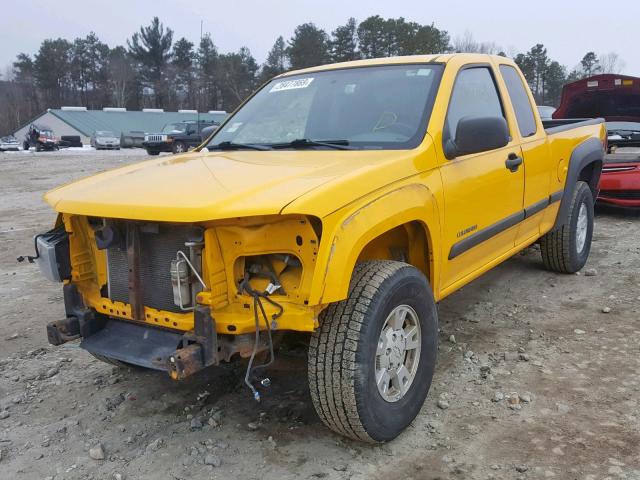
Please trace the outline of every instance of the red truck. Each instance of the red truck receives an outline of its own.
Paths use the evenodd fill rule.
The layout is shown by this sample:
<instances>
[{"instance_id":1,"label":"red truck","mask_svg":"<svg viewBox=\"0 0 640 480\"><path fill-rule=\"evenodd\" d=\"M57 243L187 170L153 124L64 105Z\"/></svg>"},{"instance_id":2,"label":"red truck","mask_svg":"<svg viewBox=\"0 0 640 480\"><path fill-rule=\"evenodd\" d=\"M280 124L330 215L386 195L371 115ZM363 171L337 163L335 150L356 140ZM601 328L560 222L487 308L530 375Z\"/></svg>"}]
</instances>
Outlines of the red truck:
<instances>
[{"instance_id":1,"label":"red truck","mask_svg":"<svg viewBox=\"0 0 640 480\"><path fill-rule=\"evenodd\" d=\"M560 123L564 119L601 117L605 119L608 132L608 153L602 171L598 202L624 207L640 207L640 150L635 151L625 147L640 148L640 78L613 74L601 74L568 84L563 89L560 106L552 116Z\"/></svg>"}]
</instances>

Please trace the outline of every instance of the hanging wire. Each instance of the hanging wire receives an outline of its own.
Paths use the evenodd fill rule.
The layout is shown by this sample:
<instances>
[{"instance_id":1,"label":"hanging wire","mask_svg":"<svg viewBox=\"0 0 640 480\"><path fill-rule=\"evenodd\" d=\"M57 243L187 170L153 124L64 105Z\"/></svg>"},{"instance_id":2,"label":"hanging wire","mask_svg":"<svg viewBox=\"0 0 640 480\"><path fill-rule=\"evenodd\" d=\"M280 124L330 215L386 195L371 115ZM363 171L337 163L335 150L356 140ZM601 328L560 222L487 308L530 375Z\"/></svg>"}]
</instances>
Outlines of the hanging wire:
<instances>
[{"instance_id":1,"label":"hanging wire","mask_svg":"<svg viewBox=\"0 0 640 480\"><path fill-rule=\"evenodd\" d=\"M259 292L255 290L250 286L248 273L245 272L245 276L240 284L240 290L245 292L252 296L254 300L253 311L254 309L255 331L255 337L254 346L247 368L245 375L244 382L251 391L255 400L260 402L260 394L256 389L251 382L251 377L254 372L259 369L263 369L273 364L275 359L271 329L270 323L262 302L263 298L264 299L279 310L271 316L273 321L281 316L284 310L282 306L270 298L267 293ZM270 355L270 359L267 363L260 365L252 366L259 347L260 334L259 319L259 314L258 309L264 320L268 336L268 340Z\"/></svg>"}]
</instances>

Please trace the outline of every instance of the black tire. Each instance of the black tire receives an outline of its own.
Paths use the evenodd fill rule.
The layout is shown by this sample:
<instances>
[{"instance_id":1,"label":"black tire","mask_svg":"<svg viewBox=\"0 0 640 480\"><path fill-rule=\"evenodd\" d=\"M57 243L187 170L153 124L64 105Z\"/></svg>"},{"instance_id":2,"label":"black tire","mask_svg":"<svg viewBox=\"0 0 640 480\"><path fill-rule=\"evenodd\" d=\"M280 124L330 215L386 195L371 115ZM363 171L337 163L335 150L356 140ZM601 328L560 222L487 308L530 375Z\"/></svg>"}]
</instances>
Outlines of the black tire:
<instances>
[{"instance_id":1,"label":"black tire","mask_svg":"<svg viewBox=\"0 0 640 480\"><path fill-rule=\"evenodd\" d=\"M160 152L159 151L151 150L148 149L146 150L148 155L152 155L154 156L159 155Z\"/></svg>"},{"instance_id":2,"label":"black tire","mask_svg":"<svg viewBox=\"0 0 640 480\"><path fill-rule=\"evenodd\" d=\"M175 154L186 153L188 150L188 148L184 142L180 141L177 141L173 143L172 148L172 152Z\"/></svg>"},{"instance_id":3,"label":"black tire","mask_svg":"<svg viewBox=\"0 0 640 480\"><path fill-rule=\"evenodd\" d=\"M29 143L25 141L23 144L23 150L28 150L30 149L30 145Z\"/></svg>"},{"instance_id":4,"label":"black tire","mask_svg":"<svg viewBox=\"0 0 640 480\"><path fill-rule=\"evenodd\" d=\"M38 143L37 143L35 148L36 152L40 152L42 149L41 145Z\"/></svg>"},{"instance_id":5,"label":"black tire","mask_svg":"<svg viewBox=\"0 0 640 480\"><path fill-rule=\"evenodd\" d=\"M592 192L587 183L580 181L575 186L568 211L562 227L548 233L541 238L540 244L543 263L547 270L562 273L574 273L582 269L586 263L590 252L594 222L594 201ZM586 209L587 222L586 229L586 237L579 252L578 239L579 230L577 226L580 214L582 208Z\"/></svg>"},{"instance_id":6,"label":"black tire","mask_svg":"<svg viewBox=\"0 0 640 480\"><path fill-rule=\"evenodd\" d=\"M331 429L350 438L371 443L390 441L402 432L416 417L428 393L435 368L437 348L437 311L431 290L424 275L411 265L393 261L379 260L359 263L354 270L347 299L331 305L322 312L319 329L312 334L309 350L308 373L311 396L315 408L322 421ZM391 311L402 305L409 305L417 315L420 326L421 349L413 381L404 395L399 400L391 402L384 399L376 384L376 352L381 331Z\"/></svg>"}]
</instances>

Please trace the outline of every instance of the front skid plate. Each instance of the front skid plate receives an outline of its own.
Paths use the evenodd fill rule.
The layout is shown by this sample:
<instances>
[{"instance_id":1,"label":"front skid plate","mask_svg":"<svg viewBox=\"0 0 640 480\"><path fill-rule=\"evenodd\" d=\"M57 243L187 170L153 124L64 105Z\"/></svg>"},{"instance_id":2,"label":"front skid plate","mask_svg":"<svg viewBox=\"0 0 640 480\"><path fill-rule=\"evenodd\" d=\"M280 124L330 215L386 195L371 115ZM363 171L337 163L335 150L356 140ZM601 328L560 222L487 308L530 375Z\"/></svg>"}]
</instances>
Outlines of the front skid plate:
<instances>
[{"instance_id":1,"label":"front skid plate","mask_svg":"<svg viewBox=\"0 0 640 480\"><path fill-rule=\"evenodd\" d=\"M148 327L129 322L110 319L106 323L105 327L96 333L82 340L80 347L92 353L115 359L135 365L152 369L167 371L167 361L180 345L182 338L182 334L177 333L152 327Z\"/></svg>"}]
</instances>

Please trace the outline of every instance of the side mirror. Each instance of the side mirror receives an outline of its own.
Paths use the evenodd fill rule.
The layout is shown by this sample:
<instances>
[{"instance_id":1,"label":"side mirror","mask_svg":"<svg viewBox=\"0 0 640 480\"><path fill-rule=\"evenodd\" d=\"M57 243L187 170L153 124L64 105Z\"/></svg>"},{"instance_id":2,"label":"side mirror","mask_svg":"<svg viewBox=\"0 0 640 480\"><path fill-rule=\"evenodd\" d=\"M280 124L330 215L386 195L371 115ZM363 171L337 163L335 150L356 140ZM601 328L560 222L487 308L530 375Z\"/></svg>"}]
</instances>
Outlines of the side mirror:
<instances>
[{"instance_id":1,"label":"side mirror","mask_svg":"<svg viewBox=\"0 0 640 480\"><path fill-rule=\"evenodd\" d=\"M464 117L459 120L455 134L455 139L451 139L447 140L444 146L444 151L446 158L450 160L460 156L488 151L500 148L505 146L509 143L510 139L507 122L503 117Z\"/></svg>"}]
</instances>

